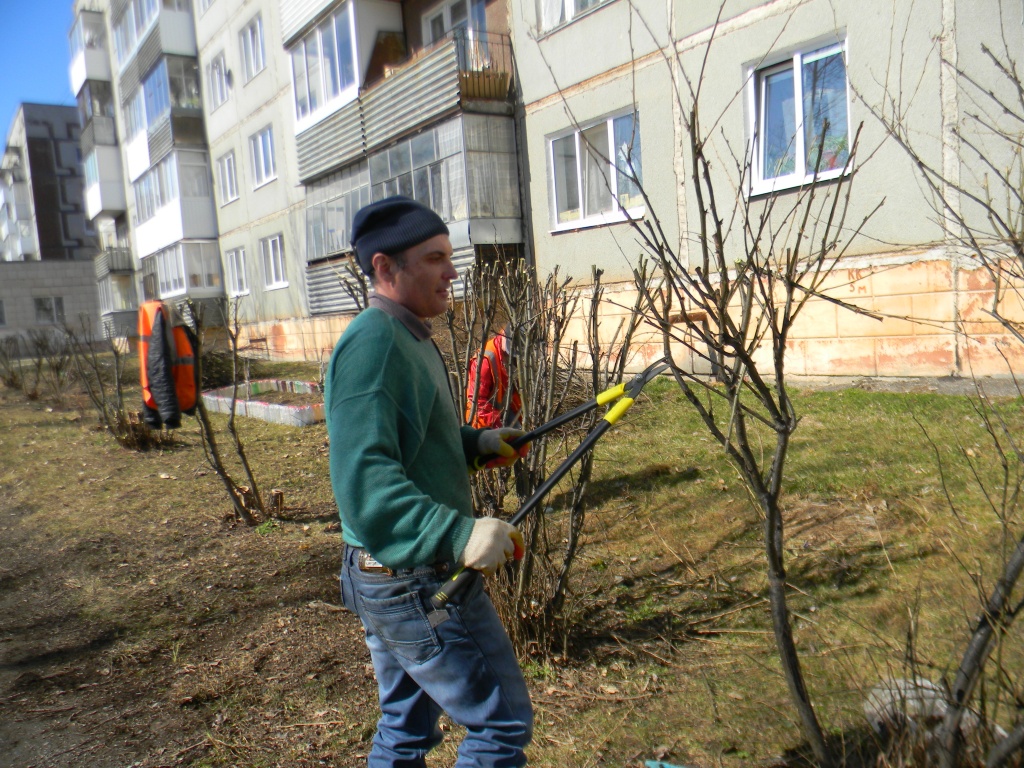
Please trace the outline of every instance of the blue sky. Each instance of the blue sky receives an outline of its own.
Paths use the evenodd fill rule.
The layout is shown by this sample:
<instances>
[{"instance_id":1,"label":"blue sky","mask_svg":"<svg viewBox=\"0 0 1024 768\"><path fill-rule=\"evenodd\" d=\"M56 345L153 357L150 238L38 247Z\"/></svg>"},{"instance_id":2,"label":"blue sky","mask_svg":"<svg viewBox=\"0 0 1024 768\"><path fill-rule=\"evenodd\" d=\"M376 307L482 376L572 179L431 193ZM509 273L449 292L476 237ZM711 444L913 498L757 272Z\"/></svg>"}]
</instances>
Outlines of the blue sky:
<instances>
[{"instance_id":1,"label":"blue sky","mask_svg":"<svg viewBox=\"0 0 1024 768\"><path fill-rule=\"evenodd\" d=\"M68 36L73 20L73 0L0 0L0 28L3 32L3 42L0 46L0 150L6 143L7 132L19 104L23 102L57 104L73 106L76 102L69 85L69 55Z\"/></svg>"}]
</instances>

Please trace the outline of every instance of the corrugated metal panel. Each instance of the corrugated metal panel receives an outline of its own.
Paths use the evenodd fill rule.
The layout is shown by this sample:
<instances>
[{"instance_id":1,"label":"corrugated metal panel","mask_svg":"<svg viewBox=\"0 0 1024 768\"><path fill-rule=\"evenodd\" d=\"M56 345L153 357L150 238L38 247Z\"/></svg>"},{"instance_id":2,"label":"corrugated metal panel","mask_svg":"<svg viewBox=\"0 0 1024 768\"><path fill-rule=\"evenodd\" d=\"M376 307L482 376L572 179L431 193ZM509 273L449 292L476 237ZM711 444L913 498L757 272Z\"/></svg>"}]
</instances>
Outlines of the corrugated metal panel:
<instances>
[{"instance_id":1,"label":"corrugated metal panel","mask_svg":"<svg viewBox=\"0 0 1024 768\"><path fill-rule=\"evenodd\" d=\"M283 46L287 47L301 34L308 23L329 7L338 3L338 0L280 0L279 11L281 22Z\"/></svg>"},{"instance_id":2,"label":"corrugated metal panel","mask_svg":"<svg viewBox=\"0 0 1024 768\"><path fill-rule=\"evenodd\" d=\"M362 96L364 127L367 151L383 144L458 107L460 99L457 55L454 41L432 51L416 64L397 73Z\"/></svg>"},{"instance_id":3,"label":"corrugated metal panel","mask_svg":"<svg viewBox=\"0 0 1024 768\"><path fill-rule=\"evenodd\" d=\"M296 137L299 179L303 181L313 178L363 155L365 151L363 132L362 110L359 100L355 100L328 118Z\"/></svg>"},{"instance_id":4,"label":"corrugated metal panel","mask_svg":"<svg viewBox=\"0 0 1024 768\"><path fill-rule=\"evenodd\" d=\"M162 54L162 43L160 29L160 24L154 24L149 33L139 46L136 53L135 58L140 76L144 77L157 62Z\"/></svg>"},{"instance_id":5,"label":"corrugated metal panel","mask_svg":"<svg viewBox=\"0 0 1024 768\"><path fill-rule=\"evenodd\" d=\"M346 313L353 314L359 311L356 303L342 286L339 276L345 274L343 261L333 260L307 265L306 278L307 294L311 316Z\"/></svg>"},{"instance_id":6,"label":"corrugated metal panel","mask_svg":"<svg viewBox=\"0 0 1024 768\"><path fill-rule=\"evenodd\" d=\"M452 260L454 266L460 276L458 280L453 283L453 289L456 300L461 300L465 294L465 288L464 277L471 271L475 264L476 258L476 250L472 246L465 249L457 250L453 253Z\"/></svg>"},{"instance_id":7,"label":"corrugated metal panel","mask_svg":"<svg viewBox=\"0 0 1024 768\"><path fill-rule=\"evenodd\" d=\"M133 58L124 69L119 78L119 92L122 99L122 106L124 107L135 93L141 81L141 73L138 66L138 58Z\"/></svg>"},{"instance_id":8,"label":"corrugated metal panel","mask_svg":"<svg viewBox=\"0 0 1024 768\"><path fill-rule=\"evenodd\" d=\"M104 277L110 272L110 256L105 252L99 252L94 258L94 272L97 279Z\"/></svg>"},{"instance_id":9,"label":"corrugated metal panel","mask_svg":"<svg viewBox=\"0 0 1024 768\"><path fill-rule=\"evenodd\" d=\"M173 138L170 119L169 117L154 127L150 128L148 135L150 166L154 166L161 160L171 151L173 143Z\"/></svg>"},{"instance_id":10,"label":"corrugated metal panel","mask_svg":"<svg viewBox=\"0 0 1024 768\"><path fill-rule=\"evenodd\" d=\"M86 159L96 144L95 137L96 132L94 123L90 120L80 133L80 144L82 157Z\"/></svg>"},{"instance_id":11,"label":"corrugated metal panel","mask_svg":"<svg viewBox=\"0 0 1024 768\"><path fill-rule=\"evenodd\" d=\"M110 7L110 15L112 26L116 26L117 22L122 18L131 0L111 0L109 7Z\"/></svg>"}]
</instances>

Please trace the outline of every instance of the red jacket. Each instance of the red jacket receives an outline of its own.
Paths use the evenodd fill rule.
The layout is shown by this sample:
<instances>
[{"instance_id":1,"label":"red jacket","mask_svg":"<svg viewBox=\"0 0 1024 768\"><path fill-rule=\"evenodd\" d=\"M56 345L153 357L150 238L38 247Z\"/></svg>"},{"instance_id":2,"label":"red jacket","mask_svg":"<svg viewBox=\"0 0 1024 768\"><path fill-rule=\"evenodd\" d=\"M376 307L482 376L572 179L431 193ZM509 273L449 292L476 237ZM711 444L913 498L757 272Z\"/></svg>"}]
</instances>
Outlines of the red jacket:
<instances>
[{"instance_id":1,"label":"red jacket","mask_svg":"<svg viewBox=\"0 0 1024 768\"><path fill-rule=\"evenodd\" d=\"M521 398L513 386L511 393L511 401L506 409L506 392L509 384L509 374L506 362L507 358L507 338L502 334L498 334L490 339L485 346L479 367L479 377L477 375L477 357L470 361L466 395L466 421L476 428L498 428L511 425L518 422L521 409ZM477 404L475 417L472 416L474 400ZM503 412L507 415L502 419ZM479 378L479 391L477 388Z\"/></svg>"}]
</instances>

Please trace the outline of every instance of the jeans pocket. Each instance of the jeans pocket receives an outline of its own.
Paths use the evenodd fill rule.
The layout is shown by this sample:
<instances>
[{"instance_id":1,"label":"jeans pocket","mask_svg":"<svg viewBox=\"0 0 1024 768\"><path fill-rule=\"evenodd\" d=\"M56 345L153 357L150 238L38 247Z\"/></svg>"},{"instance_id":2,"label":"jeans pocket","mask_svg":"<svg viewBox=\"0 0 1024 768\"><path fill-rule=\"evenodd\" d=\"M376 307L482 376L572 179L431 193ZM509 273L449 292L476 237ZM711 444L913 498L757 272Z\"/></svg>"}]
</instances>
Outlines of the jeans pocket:
<instances>
[{"instance_id":1,"label":"jeans pocket","mask_svg":"<svg viewBox=\"0 0 1024 768\"><path fill-rule=\"evenodd\" d=\"M350 612L357 615L356 607L352 598L353 592L352 584L349 581L347 574L343 570L340 576L339 580L342 604Z\"/></svg>"},{"instance_id":2,"label":"jeans pocket","mask_svg":"<svg viewBox=\"0 0 1024 768\"><path fill-rule=\"evenodd\" d=\"M437 654L440 650L438 639L427 618L422 602L418 594L410 592L387 598L373 598L359 594L363 618L393 653L416 663L423 663Z\"/></svg>"}]
</instances>

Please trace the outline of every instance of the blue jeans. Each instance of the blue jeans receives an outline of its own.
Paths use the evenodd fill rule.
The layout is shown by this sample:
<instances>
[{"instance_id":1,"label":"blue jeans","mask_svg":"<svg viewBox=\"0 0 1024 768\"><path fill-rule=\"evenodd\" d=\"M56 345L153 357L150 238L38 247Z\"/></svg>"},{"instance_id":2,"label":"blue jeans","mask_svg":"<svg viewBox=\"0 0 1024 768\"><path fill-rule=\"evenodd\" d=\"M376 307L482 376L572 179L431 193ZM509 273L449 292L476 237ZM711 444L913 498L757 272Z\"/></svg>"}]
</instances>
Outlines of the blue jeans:
<instances>
[{"instance_id":1,"label":"blue jeans","mask_svg":"<svg viewBox=\"0 0 1024 768\"><path fill-rule=\"evenodd\" d=\"M437 722L442 710L468 730L458 750L457 768L517 768L526 764L524 750L532 735L533 714L529 694L511 644L479 577L448 610L449 618L432 628L428 620L429 600L448 577L432 566L410 569L392 575L361 571L358 565L359 550L346 545L341 578L342 602L362 620L377 679L382 713L368 758L368 768L423 768L426 754L443 740Z\"/></svg>"}]
</instances>

